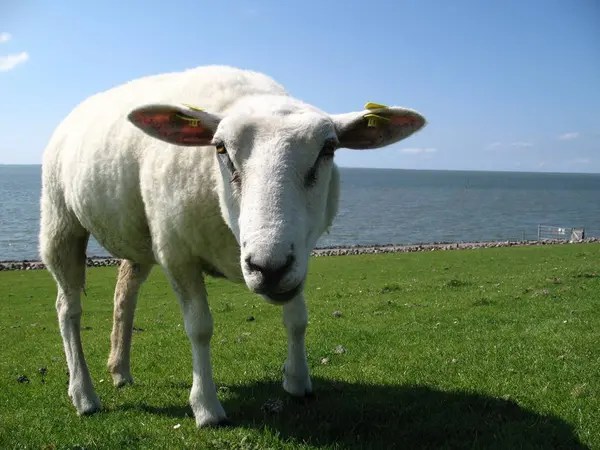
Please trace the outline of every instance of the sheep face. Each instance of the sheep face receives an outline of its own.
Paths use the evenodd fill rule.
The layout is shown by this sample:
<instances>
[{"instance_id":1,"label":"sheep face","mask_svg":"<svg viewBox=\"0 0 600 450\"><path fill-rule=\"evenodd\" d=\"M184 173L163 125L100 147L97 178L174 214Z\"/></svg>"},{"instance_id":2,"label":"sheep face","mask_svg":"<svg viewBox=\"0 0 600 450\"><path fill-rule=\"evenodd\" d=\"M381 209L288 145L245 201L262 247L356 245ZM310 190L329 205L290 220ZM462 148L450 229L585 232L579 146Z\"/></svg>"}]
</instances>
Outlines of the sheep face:
<instances>
[{"instance_id":1,"label":"sheep face","mask_svg":"<svg viewBox=\"0 0 600 450\"><path fill-rule=\"evenodd\" d=\"M331 184L334 154L338 141L333 123L329 117L313 110L285 108L276 110L233 113L223 118L213 138L221 175L220 199L223 216L240 244L242 272L248 288L274 302L282 302L293 298L302 288L306 276L309 254L328 224L327 205L331 189L336 190L337 186Z\"/></svg>"},{"instance_id":2,"label":"sheep face","mask_svg":"<svg viewBox=\"0 0 600 450\"><path fill-rule=\"evenodd\" d=\"M376 112L378 119L368 119L369 111L338 115L329 115L317 109L288 97L279 96L260 99L252 98L240 101L224 115L201 111L188 107L165 105L148 105L137 109L129 115L131 121L148 134L173 144L191 146L211 146L219 166L218 193L222 216L240 244L240 265L248 289L260 294L270 303L281 303L289 301L301 292L306 278L309 256L319 237L330 225L337 210L338 188L337 170L332 159L338 148L366 149L383 147L406 137L422 127L426 121L417 112L400 108L384 108Z\"/></svg>"}]
</instances>

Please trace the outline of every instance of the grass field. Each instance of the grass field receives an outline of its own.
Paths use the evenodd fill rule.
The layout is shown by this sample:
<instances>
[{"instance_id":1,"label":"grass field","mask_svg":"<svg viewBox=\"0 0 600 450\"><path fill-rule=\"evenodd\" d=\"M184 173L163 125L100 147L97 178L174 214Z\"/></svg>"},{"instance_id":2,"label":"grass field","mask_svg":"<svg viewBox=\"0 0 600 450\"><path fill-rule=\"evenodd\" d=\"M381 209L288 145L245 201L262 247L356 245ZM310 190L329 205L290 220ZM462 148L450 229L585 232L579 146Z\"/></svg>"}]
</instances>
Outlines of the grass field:
<instances>
[{"instance_id":1,"label":"grass field","mask_svg":"<svg viewBox=\"0 0 600 450\"><path fill-rule=\"evenodd\" d=\"M209 278L207 284L216 328L212 343L214 375L223 405L236 426L224 429L197 429L187 403L192 376L190 347L175 297L158 267L143 287L138 304L132 353L133 385L117 391L113 386L105 365L109 349L115 268L90 268L83 317L83 342L86 356L104 411L79 419L67 395L67 370L54 308L55 285L46 271L0 272L0 448L108 448L113 449L154 448L244 449L291 448L436 448L559 449L600 448L600 244L572 245L313 258L307 291L310 318L307 345L316 399L299 401L288 397L281 387L281 366L287 351L279 307L270 306L240 286ZM263 404L280 400L283 407L280 412L266 411ZM19 376L26 376L30 382L17 382Z\"/></svg>"}]
</instances>

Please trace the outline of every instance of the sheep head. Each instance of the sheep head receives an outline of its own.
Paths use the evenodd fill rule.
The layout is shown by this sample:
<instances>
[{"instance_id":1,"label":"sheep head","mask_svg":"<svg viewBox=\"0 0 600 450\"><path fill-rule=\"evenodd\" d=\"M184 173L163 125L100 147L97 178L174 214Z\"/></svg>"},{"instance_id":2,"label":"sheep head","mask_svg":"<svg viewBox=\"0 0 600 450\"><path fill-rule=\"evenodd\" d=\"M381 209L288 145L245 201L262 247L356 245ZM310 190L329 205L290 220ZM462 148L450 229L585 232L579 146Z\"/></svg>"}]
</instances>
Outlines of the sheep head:
<instances>
[{"instance_id":1,"label":"sheep head","mask_svg":"<svg viewBox=\"0 0 600 450\"><path fill-rule=\"evenodd\" d=\"M260 294L270 303L283 303L295 297L303 288L307 272L309 256L321 234L330 226L337 209L339 183L337 169L334 164L334 155L340 148L357 149L376 149L398 142L421 129L426 123L425 118L415 111L404 108L378 105L371 109L344 114L331 115L288 96L263 96L244 97L224 113L206 111L186 105L155 104L142 106L132 111L128 117L131 122L150 136L178 146L208 147L199 150L213 152L219 166L218 193L222 216L240 244L240 262L245 282L249 289Z\"/></svg>"}]
</instances>

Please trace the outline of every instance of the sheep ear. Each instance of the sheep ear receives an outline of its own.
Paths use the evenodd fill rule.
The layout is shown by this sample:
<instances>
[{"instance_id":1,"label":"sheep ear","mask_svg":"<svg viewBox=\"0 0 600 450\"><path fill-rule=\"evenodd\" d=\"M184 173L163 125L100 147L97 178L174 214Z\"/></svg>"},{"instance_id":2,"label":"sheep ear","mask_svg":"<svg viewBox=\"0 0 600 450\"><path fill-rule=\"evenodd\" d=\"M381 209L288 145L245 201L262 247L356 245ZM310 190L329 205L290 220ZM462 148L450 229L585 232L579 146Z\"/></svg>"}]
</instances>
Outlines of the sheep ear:
<instances>
[{"instance_id":1,"label":"sheep ear","mask_svg":"<svg viewBox=\"0 0 600 450\"><path fill-rule=\"evenodd\" d=\"M203 111L192 106L184 105L179 106L164 104L151 104L136 108L129 113L127 117L130 122L147 134L153 137L169 143L181 146L199 146L210 145L214 134L222 118L217 115Z\"/></svg>"},{"instance_id":2,"label":"sheep ear","mask_svg":"<svg viewBox=\"0 0 600 450\"><path fill-rule=\"evenodd\" d=\"M426 124L426 119L416 111L400 107L388 107L368 103L364 111L330 116L334 122L341 147L352 149L374 149L388 146L408 137L423 128Z\"/></svg>"}]
</instances>

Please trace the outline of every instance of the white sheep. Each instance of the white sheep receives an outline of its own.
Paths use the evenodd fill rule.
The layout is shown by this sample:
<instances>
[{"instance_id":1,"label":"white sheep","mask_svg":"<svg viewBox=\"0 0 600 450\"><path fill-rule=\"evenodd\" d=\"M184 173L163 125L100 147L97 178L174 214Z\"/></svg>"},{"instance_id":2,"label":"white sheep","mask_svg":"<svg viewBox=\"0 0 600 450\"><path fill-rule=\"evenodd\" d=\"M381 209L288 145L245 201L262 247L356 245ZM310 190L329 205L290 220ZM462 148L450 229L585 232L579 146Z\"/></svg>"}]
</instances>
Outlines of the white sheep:
<instances>
[{"instance_id":1,"label":"white sheep","mask_svg":"<svg viewBox=\"0 0 600 450\"><path fill-rule=\"evenodd\" d=\"M79 415L99 411L100 405L84 356L80 335L81 293L85 285L86 249L90 234L114 256L123 259L114 296L114 320L108 366L117 387L130 383L130 344L138 290L156 263L161 266L178 298L193 355L193 384L189 400L198 426L222 424L228 420L216 393L209 356L213 325L202 274L219 275L246 286L272 304L283 305L283 322L287 332L288 354L283 366L283 388L292 395L303 396L313 391L305 351L307 312L303 293L310 254L321 234L329 228L338 210L339 173L332 159L337 148L372 149L387 146L411 135L425 125L425 118L411 109L370 104L362 111L331 115L290 96L282 86L263 74L222 66L207 66L179 72L141 78L92 96L76 107L57 128L44 152L41 203L40 255L57 283L57 313L70 375L68 392Z\"/></svg>"}]
</instances>

